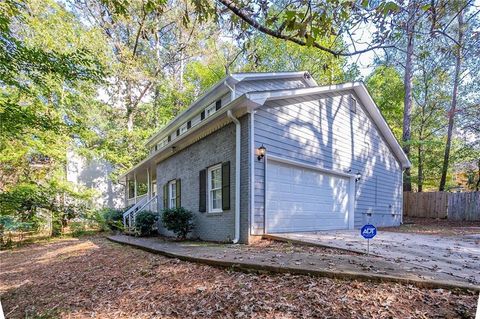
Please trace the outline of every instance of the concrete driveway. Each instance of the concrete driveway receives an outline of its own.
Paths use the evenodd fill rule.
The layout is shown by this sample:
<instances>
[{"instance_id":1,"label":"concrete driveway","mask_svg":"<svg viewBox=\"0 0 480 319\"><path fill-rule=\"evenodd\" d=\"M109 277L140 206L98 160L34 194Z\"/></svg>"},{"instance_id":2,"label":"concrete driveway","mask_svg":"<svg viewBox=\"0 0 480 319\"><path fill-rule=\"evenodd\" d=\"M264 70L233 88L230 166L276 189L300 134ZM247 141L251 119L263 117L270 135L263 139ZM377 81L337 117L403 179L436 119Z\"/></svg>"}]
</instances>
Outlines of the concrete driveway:
<instances>
[{"instance_id":1,"label":"concrete driveway","mask_svg":"<svg viewBox=\"0 0 480 319\"><path fill-rule=\"evenodd\" d=\"M434 272L442 272L468 281L475 284L480 284L480 234L456 236L424 235L409 233L400 233L384 231L379 231L374 239L370 240L370 253L392 262L414 264L424 270L427 269ZM366 253L367 247L367 241L361 237L359 230L348 230L344 231L288 233L269 235L271 237L285 240L300 241L308 243Z\"/></svg>"}]
</instances>

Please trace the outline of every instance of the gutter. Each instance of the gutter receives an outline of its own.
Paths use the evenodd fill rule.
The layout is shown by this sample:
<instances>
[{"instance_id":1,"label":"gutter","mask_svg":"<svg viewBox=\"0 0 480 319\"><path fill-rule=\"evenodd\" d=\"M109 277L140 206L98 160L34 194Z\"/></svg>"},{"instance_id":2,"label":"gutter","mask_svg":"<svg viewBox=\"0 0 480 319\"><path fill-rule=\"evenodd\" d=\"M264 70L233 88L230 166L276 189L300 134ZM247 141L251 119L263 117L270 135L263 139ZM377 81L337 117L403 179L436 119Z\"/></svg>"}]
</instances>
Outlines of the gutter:
<instances>
[{"instance_id":1,"label":"gutter","mask_svg":"<svg viewBox=\"0 0 480 319\"><path fill-rule=\"evenodd\" d=\"M238 243L240 238L240 166L241 130L241 125L239 121L233 114L231 110L227 110L227 116L235 123L236 129L236 143L235 166L235 236L233 240L234 244Z\"/></svg>"}]
</instances>

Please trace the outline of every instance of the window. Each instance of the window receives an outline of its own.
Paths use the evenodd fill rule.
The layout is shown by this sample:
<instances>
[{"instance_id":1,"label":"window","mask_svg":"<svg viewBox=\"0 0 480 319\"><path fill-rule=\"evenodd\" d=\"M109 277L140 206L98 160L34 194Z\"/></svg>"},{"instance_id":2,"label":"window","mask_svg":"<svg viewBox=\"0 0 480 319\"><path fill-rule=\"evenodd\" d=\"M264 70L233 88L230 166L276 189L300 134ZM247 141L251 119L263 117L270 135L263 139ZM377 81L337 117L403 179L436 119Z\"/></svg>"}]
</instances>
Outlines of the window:
<instances>
[{"instance_id":1,"label":"window","mask_svg":"<svg viewBox=\"0 0 480 319\"><path fill-rule=\"evenodd\" d=\"M176 190L176 180L175 180L168 182L168 209L169 207L171 209L176 208L176 195L177 197Z\"/></svg>"},{"instance_id":2,"label":"window","mask_svg":"<svg viewBox=\"0 0 480 319\"><path fill-rule=\"evenodd\" d=\"M208 212L213 213L218 212L222 212L222 168L221 164L209 168L208 171L207 186L208 184Z\"/></svg>"},{"instance_id":3,"label":"window","mask_svg":"<svg viewBox=\"0 0 480 319\"><path fill-rule=\"evenodd\" d=\"M182 125L179 130L179 134L181 135L185 133L188 129L187 123L186 123Z\"/></svg>"},{"instance_id":4,"label":"window","mask_svg":"<svg viewBox=\"0 0 480 319\"><path fill-rule=\"evenodd\" d=\"M205 117L209 117L210 116L216 112L216 105L217 104L213 103L212 104L208 106L205 110Z\"/></svg>"},{"instance_id":5,"label":"window","mask_svg":"<svg viewBox=\"0 0 480 319\"><path fill-rule=\"evenodd\" d=\"M157 145L157 149L159 150L161 149L168 144L168 142L167 138L164 138L164 139L160 141Z\"/></svg>"},{"instance_id":6,"label":"window","mask_svg":"<svg viewBox=\"0 0 480 319\"><path fill-rule=\"evenodd\" d=\"M350 96L349 101L350 111L354 113L356 113L356 104L357 102L355 98L351 95Z\"/></svg>"},{"instance_id":7,"label":"window","mask_svg":"<svg viewBox=\"0 0 480 319\"><path fill-rule=\"evenodd\" d=\"M128 183L128 198L131 199L135 197L135 187L134 182L133 180L129 180Z\"/></svg>"},{"instance_id":8,"label":"window","mask_svg":"<svg viewBox=\"0 0 480 319\"><path fill-rule=\"evenodd\" d=\"M191 121L191 126L193 127L197 125L197 124L201 122L201 115L198 115L194 117Z\"/></svg>"}]
</instances>

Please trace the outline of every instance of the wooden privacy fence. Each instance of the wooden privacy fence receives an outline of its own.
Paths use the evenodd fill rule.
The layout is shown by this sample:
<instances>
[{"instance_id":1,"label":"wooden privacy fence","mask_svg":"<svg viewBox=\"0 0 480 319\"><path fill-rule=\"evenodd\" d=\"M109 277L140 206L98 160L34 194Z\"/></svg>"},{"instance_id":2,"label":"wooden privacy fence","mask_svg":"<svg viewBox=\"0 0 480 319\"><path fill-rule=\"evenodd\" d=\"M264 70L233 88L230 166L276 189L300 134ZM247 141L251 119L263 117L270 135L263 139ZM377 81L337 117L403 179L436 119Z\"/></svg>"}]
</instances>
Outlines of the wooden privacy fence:
<instances>
[{"instance_id":1,"label":"wooden privacy fence","mask_svg":"<svg viewBox=\"0 0 480 319\"><path fill-rule=\"evenodd\" d=\"M447 218L453 220L465 220L469 221L480 220L480 192L451 193L447 192L403 192L403 208L404 216L413 217L436 218Z\"/></svg>"}]
</instances>

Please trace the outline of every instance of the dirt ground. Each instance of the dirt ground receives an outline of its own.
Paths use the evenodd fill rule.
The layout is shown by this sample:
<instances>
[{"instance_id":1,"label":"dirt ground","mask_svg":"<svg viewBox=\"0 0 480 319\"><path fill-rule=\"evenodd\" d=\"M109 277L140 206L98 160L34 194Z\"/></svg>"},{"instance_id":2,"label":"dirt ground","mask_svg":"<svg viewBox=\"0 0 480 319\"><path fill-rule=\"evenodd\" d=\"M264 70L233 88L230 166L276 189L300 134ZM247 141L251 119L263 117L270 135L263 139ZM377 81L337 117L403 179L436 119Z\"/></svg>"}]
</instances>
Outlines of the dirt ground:
<instances>
[{"instance_id":1,"label":"dirt ground","mask_svg":"<svg viewBox=\"0 0 480 319\"><path fill-rule=\"evenodd\" d=\"M444 219L418 218L406 217L404 220L404 224L399 227L395 227L381 228L380 230L390 231L395 232L440 235L450 236L453 235L457 235L480 234L480 221L452 221Z\"/></svg>"},{"instance_id":2,"label":"dirt ground","mask_svg":"<svg viewBox=\"0 0 480 319\"><path fill-rule=\"evenodd\" d=\"M112 243L99 236L30 245L19 249L0 252L0 295L6 318L230 318L296 318L301 317L344 318L473 318L478 297L473 293L443 290L420 289L409 285L337 280L304 276L258 274L238 272L170 259L133 248Z\"/></svg>"}]
</instances>

